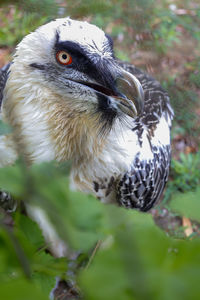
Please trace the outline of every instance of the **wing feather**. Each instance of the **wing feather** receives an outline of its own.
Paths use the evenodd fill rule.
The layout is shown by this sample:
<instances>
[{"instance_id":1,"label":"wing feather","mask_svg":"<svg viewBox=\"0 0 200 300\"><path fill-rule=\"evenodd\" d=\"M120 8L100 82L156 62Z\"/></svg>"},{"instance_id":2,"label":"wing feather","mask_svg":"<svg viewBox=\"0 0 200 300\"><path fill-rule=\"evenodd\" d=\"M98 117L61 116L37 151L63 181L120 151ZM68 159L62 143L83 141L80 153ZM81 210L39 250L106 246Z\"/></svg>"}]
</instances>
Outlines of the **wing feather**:
<instances>
[{"instance_id":1,"label":"wing feather","mask_svg":"<svg viewBox=\"0 0 200 300\"><path fill-rule=\"evenodd\" d=\"M169 133L173 116L173 111L170 105L170 100L168 94L161 86L159 82L149 75L134 66L127 63L119 62L121 66L127 71L133 74L140 82L144 90L144 109L143 114L136 119L136 126L132 129L138 134L138 141L140 142L141 152L133 160L130 171L122 175L118 187L117 196L118 194L118 200L121 205L130 208L136 208L143 211L149 210L160 198L168 178L171 156L171 152L170 145L165 142L159 144L159 146L153 144L153 138L156 133L155 129L159 124L162 118L164 117L169 127L168 132ZM145 145L143 148L143 136L144 130L146 130L151 148L153 159L145 159L144 155L140 155L144 151L145 154Z\"/></svg>"}]
</instances>

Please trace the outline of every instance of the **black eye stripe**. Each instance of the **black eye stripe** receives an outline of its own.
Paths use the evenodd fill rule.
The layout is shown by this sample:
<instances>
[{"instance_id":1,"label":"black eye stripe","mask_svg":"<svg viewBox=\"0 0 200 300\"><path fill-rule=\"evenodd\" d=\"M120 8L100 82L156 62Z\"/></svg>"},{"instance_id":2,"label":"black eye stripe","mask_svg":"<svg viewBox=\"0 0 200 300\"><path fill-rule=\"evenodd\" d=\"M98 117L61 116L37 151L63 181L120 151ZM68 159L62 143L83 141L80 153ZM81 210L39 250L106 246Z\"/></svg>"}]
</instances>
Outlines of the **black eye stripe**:
<instances>
[{"instance_id":1,"label":"black eye stripe","mask_svg":"<svg viewBox=\"0 0 200 300\"><path fill-rule=\"evenodd\" d=\"M66 42L56 42L55 47L56 52L61 51L65 51L69 53L71 55L77 58L85 58L83 59L88 60L87 55L84 49L79 45L73 42L69 41L64 41Z\"/></svg>"},{"instance_id":2,"label":"black eye stripe","mask_svg":"<svg viewBox=\"0 0 200 300\"><path fill-rule=\"evenodd\" d=\"M85 74L90 78L96 81L99 85L107 87L109 89L113 90L114 86L114 83L112 75L108 69L110 69L106 66L110 63L106 60L101 60L98 54L96 54L97 60L91 60L91 57L88 56L88 53L84 47L79 44L72 41L60 41L59 37L59 33L57 31L55 44L54 48L56 52L61 51L66 51L72 58L72 63L68 66L71 68ZM108 38L108 44L111 44L111 39ZM93 58L95 58L95 56L93 53ZM115 58L113 57L110 59L112 60ZM108 72L105 71L108 70Z\"/></svg>"}]
</instances>

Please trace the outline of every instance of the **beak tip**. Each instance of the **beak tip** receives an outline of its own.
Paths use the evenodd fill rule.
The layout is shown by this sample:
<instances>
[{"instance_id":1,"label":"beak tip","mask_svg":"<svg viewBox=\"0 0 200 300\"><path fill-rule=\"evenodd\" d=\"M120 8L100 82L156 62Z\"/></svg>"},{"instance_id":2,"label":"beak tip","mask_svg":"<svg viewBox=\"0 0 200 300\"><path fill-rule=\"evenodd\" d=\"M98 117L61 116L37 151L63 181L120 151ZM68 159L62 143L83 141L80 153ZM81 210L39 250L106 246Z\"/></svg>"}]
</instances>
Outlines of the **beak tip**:
<instances>
[{"instance_id":1,"label":"beak tip","mask_svg":"<svg viewBox=\"0 0 200 300\"><path fill-rule=\"evenodd\" d=\"M123 103L126 108L123 112L134 118L142 114L144 105L144 91L142 86L139 80L132 74L122 69L121 72L120 77L117 78L117 85L118 89L122 95L121 100L123 99ZM126 106L125 104L126 101Z\"/></svg>"}]
</instances>

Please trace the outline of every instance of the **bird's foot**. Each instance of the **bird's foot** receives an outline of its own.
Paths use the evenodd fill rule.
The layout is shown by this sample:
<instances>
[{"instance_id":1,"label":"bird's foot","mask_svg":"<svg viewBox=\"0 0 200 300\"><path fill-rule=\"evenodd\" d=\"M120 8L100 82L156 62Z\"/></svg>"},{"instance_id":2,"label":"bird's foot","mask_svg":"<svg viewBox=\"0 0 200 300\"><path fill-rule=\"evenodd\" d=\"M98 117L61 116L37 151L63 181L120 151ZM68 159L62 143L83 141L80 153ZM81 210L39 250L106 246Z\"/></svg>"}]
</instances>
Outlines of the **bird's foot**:
<instances>
[{"instance_id":1,"label":"bird's foot","mask_svg":"<svg viewBox=\"0 0 200 300\"><path fill-rule=\"evenodd\" d=\"M16 200L14 200L10 194L10 193L0 190L0 207L4 209L7 213L10 213L15 211L17 207L17 203Z\"/></svg>"}]
</instances>

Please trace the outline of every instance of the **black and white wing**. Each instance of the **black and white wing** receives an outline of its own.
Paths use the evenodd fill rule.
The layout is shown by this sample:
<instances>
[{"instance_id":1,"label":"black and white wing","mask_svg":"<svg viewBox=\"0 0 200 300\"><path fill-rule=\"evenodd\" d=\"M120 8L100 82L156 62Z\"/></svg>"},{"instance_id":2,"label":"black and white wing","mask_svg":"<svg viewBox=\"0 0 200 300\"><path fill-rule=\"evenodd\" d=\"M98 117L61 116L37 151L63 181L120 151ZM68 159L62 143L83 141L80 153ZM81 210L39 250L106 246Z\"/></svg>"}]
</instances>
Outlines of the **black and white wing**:
<instances>
[{"instance_id":1,"label":"black and white wing","mask_svg":"<svg viewBox=\"0 0 200 300\"><path fill-rule=\"evenodd\" d=\"M173 118L173 111L171 107L168 93L162 88L159 82L139 68L137 68L133 65L126 63L120 62L120 65L127 71L134 75L140 82L143 88L144 92L144 108L142 116L139 117L138 120L140 124L145 125L151 130L152 126L158 124L163 114L167 117L168 115L169 127L171 127L171 122Z\"/></svg>"},{"instance_id":2,"label":"black and white wing","mask_svg":"<svg viewBox=\"0 0 200 300\"><path fill-rule=\"evenodd\" d=\"M123 175L120 180L118 187L118 200L121 205L132 208L137 208L143 211L146 211L150 209L160 197L167 181L169 172L171 156L171 151L169 135L170 134L171 122L173 118L173 111L170 105L169 97L166 91L160 86L159 82L139 69L129 64L121 63L121 66L126 70L136 76L140 82L144 90L144 110L142 115L138 117L132 130L137 134L140 146L140 150L133 160L130 171ZM145 157L146 153L146 145L144 142L144 137L146 134L148 141L148 146L151 152L151 158ZM164 129L162 133L162 124L165 124ZM162 135L160 140L156 135Z\"/></svg>"}]
</instances>

